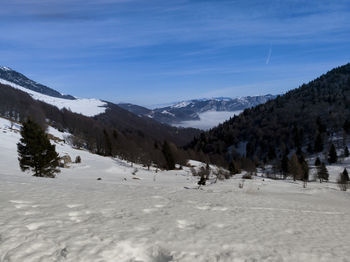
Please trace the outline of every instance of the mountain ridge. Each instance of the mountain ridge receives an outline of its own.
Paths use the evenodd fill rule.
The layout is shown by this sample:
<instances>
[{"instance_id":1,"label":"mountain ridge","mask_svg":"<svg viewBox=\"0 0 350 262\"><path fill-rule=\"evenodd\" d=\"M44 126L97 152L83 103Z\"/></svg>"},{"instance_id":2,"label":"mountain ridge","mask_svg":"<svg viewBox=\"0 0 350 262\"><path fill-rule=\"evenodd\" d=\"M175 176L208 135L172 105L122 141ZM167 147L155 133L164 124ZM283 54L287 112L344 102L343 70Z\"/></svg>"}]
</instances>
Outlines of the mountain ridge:
<instances>
[{"instance_id":1,"label":"mountain ridge","mask_svg":"<svg viewBox=\"0 0 350 262\"><path fill-rule=\"evenodd\" d=\"M140 116L152 118L162 123L173 125L177 125L184 121L200 120L200 114L208 111L229 112L235 112L267 102L267 101L276 97L275 95L268 94L266 95L241 97L237 98L221 97L207 98L186 100L174 103L168 106L152 109L128 103L117 104L121 107Z\"/></svg>"},{"instance_id":2,"label":"mountain ridge","mask_svg":"<svg viewBox=\"0 0 350 262\"><path fill-rule=\"evenodd\" d=\"M54 97L68 99L73 100L77 99L74 96L61 94L61 93L53 89L41 84L34 81L28 78L24 75L8 67L4 66L0 66L0 78L18 85L36 92Z\"/></svg>"}]
</instances>

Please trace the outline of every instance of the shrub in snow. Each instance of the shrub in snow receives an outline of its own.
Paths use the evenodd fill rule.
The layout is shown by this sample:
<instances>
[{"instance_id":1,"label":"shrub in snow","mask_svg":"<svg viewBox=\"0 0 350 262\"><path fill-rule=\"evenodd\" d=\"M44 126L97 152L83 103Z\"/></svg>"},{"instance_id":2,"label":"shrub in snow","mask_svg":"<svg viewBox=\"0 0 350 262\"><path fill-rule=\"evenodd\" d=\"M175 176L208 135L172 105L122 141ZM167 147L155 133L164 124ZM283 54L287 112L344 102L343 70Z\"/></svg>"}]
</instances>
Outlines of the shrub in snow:
<instances>
[{"instance_id":1,"label":"shrub in snow","mask_svg":"<svg viewBox=\"0 0 350 262\"><path fill-rule=\"evenodd\" d=\"M217 179L220 180L228 179L231 178L232 174L229 172L228 172L221 168L217 169L219 170L213 172L213 173L216 177L215 183Z\"/></svg>"},{"instance_id":2,"label":"shrub in snow","mask_svg":"<svg viewBox=\"0 0 350 262\"><path fill-rule=\"evenodd\" d=\"M340 190L345 191L349 188L349 176L347 171L346 168L345 168L343 172L340 174L338 179L337 182L340 189Z\"/></svg>"},{"instance_id":3,"label":"shrub in snow","mask_svg":"<svg viewBox=\"0 0 350 262\"><path fill-rule=\"evenodd\" d=\"M75 163L81 163L81 157L79 156L78 155L75 159Z\"/></svg>"},{"instance_id":4,"label":"shrub in snow","mask_svg":"<svg viewBox=\"0 0 350 262\"><path fill-rule=\"evenodd\" d=\"M137 170L139 169L135 168L132 173L133 175L137 175L135 174L139 171Z\"/></svg>"},{"instance_id":5,"label":"shrub in snow","mask_svg":"<svg viewBox=\"0 0 350 262\"><path fill-rule=\"evenodd\" d=\"M324 163L320 163L322 164L318 167L317 174L317 175L320 181L321 184L323 180L327 180L328 182L329 175L328 171Z\"/></svg>"},{"instance_id":6,"label":"shrub in snow","mask_svg":"<svg viewBox=\"0 0 350 262\"><path fill-rule=\"evenodd\" d=\"M229 170L231 173L232 174L237 174L241 172L241 170L240 170L238 162L237 162L233 160L232 160L230 164L229 165Z\"/></svg>"},{"instance_id":7,"label":"shrub in snow","mask_svg":"<svg viewBox=\"0 0 350 262\"><path fill-rule=\"evenodd\" d=\"M242 179L252 179L253 174L250 172L251 173L247 173L242 176Z\"/></svg>"},{"instance_id":8,"label":"shrub in snow","mask_svg":"<svg viewBox=\"0 0 350 262\"><path fill-rule=\"evenodd\" d=\"M19 164L22 171L30 170L30 169L34 172L34 176L43 177L55 177L55 173L59 172L58 166L59 164L59 158L57 153L55 149L55 145L51 145L47 135L46 135L44 130L36 123L29 118L22 126L20 133L22 137L17 145L18 150L18 154Z\"/></svg>"},{"instance_id":9,"label":"shrub in snow","mask_svg":"<svg viewBox=\"0 0 350 262\"><path fill-rule=\"evenodd\" d=\"M59 162L59 166L63 168L68 168L70 163L72 163L71 157L67 154L63 155L65 156L60 157Z\"/></svg>"},{"instance_id":10,"label":"shrub in snow","mask_svg":"<svg viewBox=\"0 0 350 262\"><path fill-rule=\"evenodd\" d=\"M198 176L198 174L195 168L194 167L190 167L190 170L193 176Z\"/></svg>"}]
</instances>

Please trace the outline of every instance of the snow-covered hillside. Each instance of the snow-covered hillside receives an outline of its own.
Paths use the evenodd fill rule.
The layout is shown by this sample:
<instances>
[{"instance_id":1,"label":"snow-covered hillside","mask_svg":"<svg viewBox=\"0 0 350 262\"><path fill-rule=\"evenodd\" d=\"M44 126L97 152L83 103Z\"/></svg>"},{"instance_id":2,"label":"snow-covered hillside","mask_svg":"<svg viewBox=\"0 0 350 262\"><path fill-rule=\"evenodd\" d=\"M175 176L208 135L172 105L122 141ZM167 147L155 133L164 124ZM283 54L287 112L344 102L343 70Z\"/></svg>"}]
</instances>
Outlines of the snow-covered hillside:
<instances>
[{"instance_id":1,"label":"snow-covered hillside","mask_svg":"<svg viewBox=\"0 0 350 262\"><path fill-rule=\"evenodd\" d=\"M82 114L86 116L94 116L105 112L107 104L101 100L95 99L90 99L78 98L73 100L71 99L60 98L39 93L16 84L0 78L0 84L8 85L15 88L25 92L29 94L33 99L39 100L57 107L57 108L61 109L65 108L71 110L72 112Z\"/></svg>"},{"instance_id":2,"label":"snow-covered hillside","mask_svg":"<svg viewBox=\"0 0 350 262\"><path fill-rule=\"evenodd\" d=\"M350 192L340 192L334 183L309 183L305 190L299 182L271 180L259 177L245 181L243 189L238 187L242 180L240 175L228 180L210 184L198 190L196 184L198 178L192 176L187 166L182 170L157 172L116 159L97 156L82 150L73 149L62 141L55 144L60 155L67 153L74 159L79 154L83 162L66 168L54 179L33 177L20 171L17 158L16 144L20 136L17 130L10 130L10 123L0 117L0 262L75 261L151 262L180 261L292 261L348 261L350 255L348 230L350 218ZM62 134L50 127L49 132L64 138Z\"/></svg>"}]
</instances>

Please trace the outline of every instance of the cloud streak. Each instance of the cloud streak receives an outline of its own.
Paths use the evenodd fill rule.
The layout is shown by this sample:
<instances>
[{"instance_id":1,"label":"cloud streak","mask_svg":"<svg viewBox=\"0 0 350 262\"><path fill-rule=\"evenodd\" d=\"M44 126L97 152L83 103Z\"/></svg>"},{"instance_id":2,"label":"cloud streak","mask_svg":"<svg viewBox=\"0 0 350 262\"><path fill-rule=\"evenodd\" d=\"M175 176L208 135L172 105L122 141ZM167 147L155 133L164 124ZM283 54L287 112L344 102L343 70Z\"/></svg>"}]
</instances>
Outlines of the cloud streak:
<instances>
[{"instance_id":1,"label":"cloud streak","mask_svg":"<svg viewBox=\"0 0 350 262\"><path fill-rule=\"evenodd\" d=\"M271 57L272 53L272 46L270 46L267 58L266 59L265 63L267 66L270 62Z\"/></svg>"},{"instance_id":2,"label":"cloud streak","mask_svg":"<svg viewBox=\"0 0 350 262\"><path fill-rule=\"evenodd\" d=\"M176 1L144 0L15 0L3 2L0 11L0 21L2 25L0 37L1 59L5 65L20 69L40 75L40 70L45 73L45 80L51 76L55 80L57 72L70 76L66 81L66 85L83 88L99 82L92 78L100 77L105 85L114 88L117 97L126 89L135 91L128 96L141 96L142 88L147 88L164 98L172 87L182 92L188 92L192 95L214 92L220 87L234 86L230 93L240 92L240 86L253 86L258 89L255 83L265 83L275 78L288 79L297 71L300 64L318 64L327 62L350 60L347 55L350 42L350 7L347 1L314 0L224 1L200 1L180 0ZM277 89L277 83L272 83L271 88ZM274 73L275 65L279 68L278 74ZM59 86L64 86L64 80L60 80ZM295 68L288 67L288 63L292 64ZM270 47L266 55L266 45ZM65 93L71 90L60 90Z\"/></svg>"}]
</instances>

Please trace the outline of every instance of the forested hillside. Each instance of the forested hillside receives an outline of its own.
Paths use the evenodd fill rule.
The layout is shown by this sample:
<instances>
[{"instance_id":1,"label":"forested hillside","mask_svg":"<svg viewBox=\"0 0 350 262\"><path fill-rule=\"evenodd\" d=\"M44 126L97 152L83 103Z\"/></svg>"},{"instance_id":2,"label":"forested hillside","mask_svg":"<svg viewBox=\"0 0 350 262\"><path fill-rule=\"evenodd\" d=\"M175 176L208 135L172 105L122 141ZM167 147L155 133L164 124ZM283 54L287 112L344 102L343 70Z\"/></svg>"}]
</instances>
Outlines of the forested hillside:
<instances>
[{"instance_id":1,"label":"forested hillside","mask_svg":"<svg viewBox=\"0 0 350 262\"><path fill-rule=\"evenodd\" d=\"M49 124L63 131L69 132L73 135L68 138L76 147L85 148L92 152L102 155L109 156L119 156L122 158L147 165L154 163L161 167L167 167L165 155L170 154L175 162L184 163L185 158L199 159L204 157L202 153L200 154L180 149L179 146L189 142L199 131L194 129L186 129L167 126L150 119L143 119L111 103L108 103L108 108L105 113L93 117L89 117L69 111L65 109L60 110L56 107L34 99L26 93L8 86L0 84L0 115L15 121L24 121L26 118L30 117L43 126Z\"/></svg>"},{"instance_id":2,"label":"forested hillside","mask_svg":"<svg viewBox=\"0 0 350 262\"><path fill-rule=\"evenodd\" d=\"M245 157L266 162L276 159L281 159L284 155L294 151L304 152L306 154L318 153L329 149L331 143L335 143L338 148L344 145L347 136L350 132L350 63L334 69L314 80L265 103L249 109L207 132L204 132L189 144L190 148L210 154L219 154L226 157L229 162L232 158Z\"/></svg>"}]
</instances>

